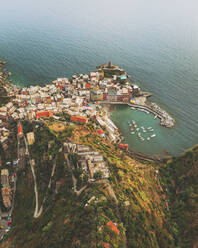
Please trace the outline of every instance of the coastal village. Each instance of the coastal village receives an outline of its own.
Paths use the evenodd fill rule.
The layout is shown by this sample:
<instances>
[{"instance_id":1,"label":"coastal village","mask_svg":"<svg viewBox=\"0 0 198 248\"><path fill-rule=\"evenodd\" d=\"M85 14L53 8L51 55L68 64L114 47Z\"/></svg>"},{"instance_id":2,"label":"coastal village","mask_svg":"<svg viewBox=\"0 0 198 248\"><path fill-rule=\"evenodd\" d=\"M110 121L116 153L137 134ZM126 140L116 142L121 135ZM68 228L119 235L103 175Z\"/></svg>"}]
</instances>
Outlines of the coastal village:
<instances>
[{"instance_id":1,"label":"coastal village","mask_svg":"<svg viewBox=\"0 0 198 248\"><path fill-rule=\"evenodd\" d=\"M21 122L25 121L41 123L45 123L49 120L53 120L56 123L66 123L72 126L75 123L83 125L93 121L96 123L97 135L105 140L115 144L121 149L128 150L128 144L122 144L119 130L111 120L106 105L111 104L125 104L135 108L150 112L161 119L161 125L168 127L174 127L175 120L171 117L155 103L148 103L147 99L150 94L144 92L136 85L132 84L130 78L123 69L110 63L99 66L97 71L87 74L73 75L71 79L67 78L58 78L51 83L44 86L33 86L20 88L11 84L4 86L7 93L11 100L5 105L0 108L0 143L6 153L9 143L8 141L11 130L8 129L8 123L11 119L18 122L17 130L18 144L23 137L27 148L19 149L17 158L13 161L13 165L17 165L20 159L29 154L28 149L35 141L35 136L34 132L30 132L24 135ZM63 149L65 153L65 159L68 160L68 153L74 153L78 154L78 162L76 166L83 171L83 175L87 175L89 183L99 179L106 180L110 177L109 168L102 155L88 146L75 144L65 141L63 144ZM9 174L9 169L1 169L1 191L4 207L9 210L13 207L13 197L16 185L16 170ZM73 174L72 179L75 186L76 180ZM67 117L63 122L62 118L62 114ZM78 193L77 189L74 185L74 192ZM0 166L2 166L2 160L0 156ZM29 164L34 164L33 159ZM75 169L71 166L71 172ZM11 223L9 216L9 223Z\"/></svg>"}]
</instances>

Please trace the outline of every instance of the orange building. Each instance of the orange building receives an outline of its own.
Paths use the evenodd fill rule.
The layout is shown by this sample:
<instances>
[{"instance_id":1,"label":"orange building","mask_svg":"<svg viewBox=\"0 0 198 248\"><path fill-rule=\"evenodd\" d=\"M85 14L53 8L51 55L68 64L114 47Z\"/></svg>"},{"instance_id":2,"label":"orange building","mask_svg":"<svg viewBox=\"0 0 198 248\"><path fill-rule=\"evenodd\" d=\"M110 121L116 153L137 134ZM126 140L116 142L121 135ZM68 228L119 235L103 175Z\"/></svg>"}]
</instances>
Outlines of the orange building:
<instances>
[{"instance_id":1,"label":"orange building","mask_svg":"<svg viewBox=\"0 0 198 248\"><path fill-rule=\"evenodd\" d=\"M18 126L18 137L21 138L23 137L23 132L22 125L20 123Z\"/></svg>"},{"instance_id":2,"label":"orange building","mask_svg":"<svg viewBox=\"0 0 198 248\"><path fill-rule=\"evenodd\" d=\"M88 90L89 89L91 88L91 84L90 83L86 83L85 86Z\"/></svg>"},{"instance_id":3,"label":"orange building","mask_svg":"<svg viewBox=\"0 0 198 248\"><path fill-rule=\"evenodd\" d=\"M124 150L128 150L128 144L119 144L119 148L123 149Z\"/></svg>"},{"instance_id":4,"label":"orange building","mask_svg":"<svg viewBox=\"0 0 198 248\"><path fill-rule=\"evenodd\" d=\"M42 117L48 117L46 118L53 117L53 115L52 111L43 111L41 112L37 112L36 115L37 120L38 119Z\"/></svg>"},{"instance_id":5,"label":"orange building","mask_svg":"<svg viewBox=\"0 0 198 248\"><path fill-rule=\"evenodd\" d=\"M106 225L110 227L112 231L113 231L118 234L120 233L120 231L117 227L117 225L116 225L111 221L109 221Z\"/></svg>"},{"instance_id":6,"label":"orange building","mask_svg":"<svg viewBox=\"0 0 198 248\"><path fill-rule=\"evenodd\" d=\"M104 243L104 248L109 248L109 243Z\"/></svg>"},{"instance_id":7,"label":"orange building","mask_svg":"<svg viewBox=\"0 0 198 248\"><path fill-rule=\"evenodd\" d=\"M78 122L85 123L85 124L88 123L88 118L81 116L72 116L71 115L70 120L74 122Z\"/></svg>"},{"instance_id":8,"label":"orange building","mask_svg":"<svg viewBox=\"0 0 198 248\"><path fill-rule=\"evenodd\" d=\"M29 146L30 145L32 145L35 141L34 133L33 132L29 132L28 134L27 132L27 138Z\"/></svg>"},{"instance_id":9,"label":"orange building","mask_svg":"<svg viewBox=\"0 0 198 248\"><path fill-rule=\"evenodd\" d=\"M97 131L98 135L100 135L102 137L106 136L105 135L104 131L102 129L98 129Z\"/></svg>"}]
</instances>

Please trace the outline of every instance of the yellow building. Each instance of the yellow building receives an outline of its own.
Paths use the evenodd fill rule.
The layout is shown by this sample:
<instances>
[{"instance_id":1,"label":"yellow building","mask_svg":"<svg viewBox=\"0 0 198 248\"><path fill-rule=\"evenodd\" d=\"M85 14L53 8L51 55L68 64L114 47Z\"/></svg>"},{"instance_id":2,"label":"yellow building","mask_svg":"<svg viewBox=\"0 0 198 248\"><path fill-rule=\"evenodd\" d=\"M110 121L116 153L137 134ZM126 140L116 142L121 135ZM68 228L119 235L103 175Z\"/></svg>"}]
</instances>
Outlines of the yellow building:
<instances>
[{"instance_id":1,"label":"yellow building","mask_svg":"<svg viewBox=\"0 0 198 248\"><path fill-rule=\"evenodd\" d=\"M33 132L29 132L28 134L27 132L27 136L28 144L31 145L35 142L34 133Z\"/></svg>"}]
</instances>

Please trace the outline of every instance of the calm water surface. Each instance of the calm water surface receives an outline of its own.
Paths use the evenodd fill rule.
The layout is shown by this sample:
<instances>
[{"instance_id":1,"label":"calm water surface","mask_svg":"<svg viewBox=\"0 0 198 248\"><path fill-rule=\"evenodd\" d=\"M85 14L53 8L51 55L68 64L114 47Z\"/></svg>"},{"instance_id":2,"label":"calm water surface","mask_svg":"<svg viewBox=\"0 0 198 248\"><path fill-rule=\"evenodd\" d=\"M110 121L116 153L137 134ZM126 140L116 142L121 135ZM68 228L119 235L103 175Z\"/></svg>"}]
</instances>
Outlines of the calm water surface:
<instances>
[{"instance_id":1,"label":"calm water surface","mask_svg":"<svg viewBox=\"0 0 198 248\"><path fill-rule=\"evenodd\" d=\"M58 77L66 76L68 77L75 73L88 72L95 69L96 65L110 60L124 68L143 89L153 93L153 100L157 102L174 116L177 122L176 127L172 130L166 129L157 125L157 121L153 122L153 117L122 107L118 107L117 112L112 112L112 117L122 130L126 137L126 140L134 150L149 154L161 154L164 149L173 154L177 154L198 142L198 96L198 17L197 13L198 5L197 1L191 0L177 0L173 1L169 0L164 1L160 0L111 0L107 1L79 0L71 1L63 0L51 1L53 0L33 1L18 0L12 1L1 1L0 30L0 56L8 61L7 69L11 71L13 82L18 85L45 84ZM130 118L139 120L144 123L155 125L156 138L149 143L141 142L131 135L126 124Z\"/></svg>"}]
</instances>

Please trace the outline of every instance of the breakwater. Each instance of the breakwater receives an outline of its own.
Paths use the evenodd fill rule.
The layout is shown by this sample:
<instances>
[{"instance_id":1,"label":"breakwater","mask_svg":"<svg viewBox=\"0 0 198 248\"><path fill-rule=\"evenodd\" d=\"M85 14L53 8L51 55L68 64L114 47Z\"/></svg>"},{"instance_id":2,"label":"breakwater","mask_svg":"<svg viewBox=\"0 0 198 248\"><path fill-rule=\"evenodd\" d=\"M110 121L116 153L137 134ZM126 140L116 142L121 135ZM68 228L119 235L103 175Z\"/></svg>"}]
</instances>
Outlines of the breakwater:
<instances>
[{"instance_id":1,"label":"breakwater","mask_svg":"<svg viewBox=\"0 0 198 248\"><path fill-rule=\"evenodd\" d=\"M123 102L112 102L104 101L99 104L105 104L122 105L127 105L130 107L136 108L137 109L144 110L148 111L153 114L160 119L160 125L161 125L168 128L173 128L175 124L175 119L170 116L165 110L161 109L161 107L155 103L152 102L140 104L127 103Z\"/></svg>"}]
</instances>

